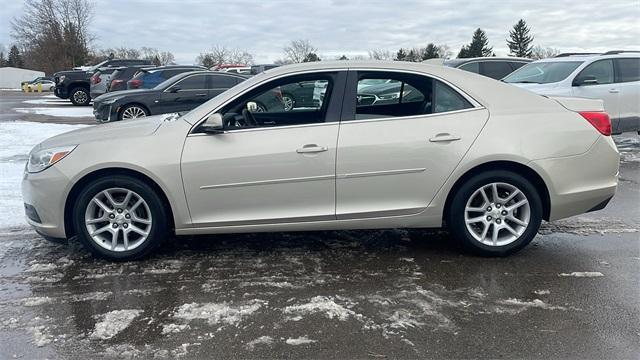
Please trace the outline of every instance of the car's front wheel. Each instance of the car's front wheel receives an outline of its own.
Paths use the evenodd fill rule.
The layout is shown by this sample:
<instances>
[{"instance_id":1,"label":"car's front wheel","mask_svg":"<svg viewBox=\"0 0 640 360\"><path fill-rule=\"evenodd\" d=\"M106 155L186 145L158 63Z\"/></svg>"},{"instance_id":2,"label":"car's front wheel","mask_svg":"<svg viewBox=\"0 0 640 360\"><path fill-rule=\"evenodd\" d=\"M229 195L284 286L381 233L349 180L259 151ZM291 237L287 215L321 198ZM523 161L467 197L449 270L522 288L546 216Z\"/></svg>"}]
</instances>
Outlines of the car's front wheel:
<instances>
[{"instance_id":1,"label":"car's front wheel","mask_svg":"<svg viewBox=\"0 0 640 360\"><path fill-rule=\"evenodd\" d=\"M70 94L70 99L73 104L77 106L85 106L90 104L91 98L88 90L82 87L77 87L73 89L72 90Z\"/></svg>"},{"instance_id":2,"label":"car's front wheel","mask_svg":"<svg viewBox=\"0 0 640 360\"><path fill-rule=\"evenodd\" d=\"M81 243L89 250L96 255L114 260L133 260L147 255L158 245L162 242L167 235L167 213L161 199L152 187L133 177L122 175L118 175L96 180L86 185L81 191L74 206L73 217L74 229Z\"/></svg>"},{"instance_id":3,"label":"car's front wheel","mask_svg":"<svg viewBox=\"0 0 640 360\"><path fill-rule=\"evenodd\" d=\"M537 233L542 219L542 203L538 192L533 184L524 177L512 171L496 170L482 173L469 178L458 190L453 197L448 214L447 223L450 234L468 250L484 256L504 256L517 252L530 243Z\"/></svg>"},{"instance_id":4,"label":"car's front wheel","mask_svg":"<svg viewBox=\"0 0 640 360\"><path fill-rule=\"evenodd\" d=\"M119 115L119 120L128 120L143 117L145 117L149 115L148 111L144 107L134 104L124 106Z\"/></svg>"}]
</instances>

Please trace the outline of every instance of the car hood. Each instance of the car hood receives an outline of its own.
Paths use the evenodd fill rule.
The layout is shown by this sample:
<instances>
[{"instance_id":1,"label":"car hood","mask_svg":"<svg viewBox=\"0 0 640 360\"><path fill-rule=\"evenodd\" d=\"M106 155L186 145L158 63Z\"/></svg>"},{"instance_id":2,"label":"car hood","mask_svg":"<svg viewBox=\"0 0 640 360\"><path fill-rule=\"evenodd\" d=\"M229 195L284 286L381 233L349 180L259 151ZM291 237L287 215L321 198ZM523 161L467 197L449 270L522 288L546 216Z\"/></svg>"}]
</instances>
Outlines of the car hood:
<instances>
[{"instance_id":1,"label":"car hood","mask_svg":"<svg viewBox=\"0 0 640 360\"><path fill-rule=\"evenodd\" d=\"M140 137L152 135L167 119L167 114L162 114L133 120L129 120L90 126L58 135L48 139L35 147L38 148L47 148L72 145L79 145L90 142L97 142L105 140Z\"/></svg>"},{"instance_id":2,"label":"car hood","mask_svg":"<svg viewBox=\"0 0 640 360\"><path fill-rule=\"evenodd\" d=\"M101 95L94 99L94 103L98 103L104 101L112 99L119 98L126 96L137 95L144 95L148 94L157 93L157 90L151 89L132 89L130 90L124 90L111 92Z\"/></svg>"}]
</instances>

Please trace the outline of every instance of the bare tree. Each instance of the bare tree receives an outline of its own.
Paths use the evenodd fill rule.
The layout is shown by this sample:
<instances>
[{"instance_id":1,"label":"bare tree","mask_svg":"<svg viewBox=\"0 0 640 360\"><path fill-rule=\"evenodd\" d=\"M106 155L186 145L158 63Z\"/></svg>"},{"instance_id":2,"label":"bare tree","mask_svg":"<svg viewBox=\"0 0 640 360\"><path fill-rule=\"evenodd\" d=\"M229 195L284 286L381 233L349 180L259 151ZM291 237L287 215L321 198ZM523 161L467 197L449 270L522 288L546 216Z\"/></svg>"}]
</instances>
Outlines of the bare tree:
<instances>
[{"instance_id":1,"label":"bare tree","mask_svg":"<svg viewBox=\"0 0 640 360\"><path fill-rule=\"evenodd\" d=\"M557 49L549 47L543 47L539 45L535 45L531 50L531 58L537 60L556 56L561 52Z\"/></svg>"},{"instance_id":2,"label":"bare tree","mask_svg":"<svg viewBox=\"0 0 640 360\"><path fill-rule=\"evenodd\" d=\"M206 67L211 67L224 64L239 64L250 65L254 63L253 56L247 51L235 48L229 48L218 45L214 45L209 52L201 53L196 59L196 63L200 64Z\"/></svg>"},{"instance_id":3,"label":"bare tree","mask_svg":"<svg viewBox=\"0 0 640 360\"><path fill-rule=\"evenodd\" d=\"M170 52L166 51L162 51L157 55L161 65L170 65L175 63L175 59L174 55Z\"/></svg>"},{"instance_id":4,"label":"bare tree","mask_svg":"<svg viewBox=\"0 0 640 360\"><path fill-rule=\"evenodd\" d=\"M318 49L313 46L308 40L293 40L289 45L283 49L284 53L284 59L289 61L292 63L299 63L303 62L308 57L310 53L317 53Z\"/></svg>"},{"instance_id":5,"label":"bare tree","mask_svg":"<svg viewBox=\"0 0 640 360\"><path fill-rule=\"evenodd\" d=\"M93 12L93 4L88 0L25 0L23 16L13 18L11 22L12 31L11 35L22 48L28 62L27 66L39 69L49 73L66 68L83 65L90 59L89 52L89 44L92 38L88 28Z\"/></svg>"},{"instance_id":6,"label":"bare tree","mask_svg":"<svg viewBox=\"0 0 640 360\"><path fill-rule=\"evenodd\" d=\"M394 59L394 55L391 51L384 49L373 49L368 51L369 59L376 60L382 60L389 61Z\"/></svg>"}]
</instances>

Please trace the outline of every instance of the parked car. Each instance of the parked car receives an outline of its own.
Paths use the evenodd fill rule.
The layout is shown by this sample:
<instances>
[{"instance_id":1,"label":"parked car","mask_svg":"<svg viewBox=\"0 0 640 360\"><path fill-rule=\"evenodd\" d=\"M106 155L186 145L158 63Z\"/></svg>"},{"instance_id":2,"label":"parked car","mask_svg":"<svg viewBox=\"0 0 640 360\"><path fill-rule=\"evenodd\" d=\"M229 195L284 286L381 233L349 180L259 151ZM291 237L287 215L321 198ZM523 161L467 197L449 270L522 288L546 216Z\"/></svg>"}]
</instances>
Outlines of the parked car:
<instances>
[{"instance_id":1,"label":"parked car","mask_svg":"<svg viewBox=\"0 0 640 360\"><path fill-rule=\"evenodd\" d=\"M256 75L267 70L275 68L279 66L280 65L274 64L261 64L257 65L252 65L250 69L250 75Z\"/></svg>"},{"instance_id":2,"label":"parked car","mask_svg":"<svg viewBox=\"0 0 640 360\"><path fill-rule=\"evenodd\" d=\"M619 155L610 133L610 123L600 101L587 99L546 98L501 82L444 67L417 63L325 61L285 66L247 80L182 116L160 116L81 129L47 139L31 150L22 185L27 220L40 234L50 238L76 238L96 255L119 260L139 258L149 253L173 232L178 235L223 233L377 228L440 227L446 224L452 238L473 252L494 256L510 255L526 246L536 235L542 219L555 220L604 208L616 191ZM317 108L256 112L255 100L282 87L302 82L326 83L325 95ZM416 101L367 105L357 105L357 82L366 79L385 79L404 83L422 94ZM210 76L233 76L214 71Z\"/></svg>"},{"instance_id":3,"label":"parked car","mask_svg":"<svg viewBox=\"0 0 640 360\"><path fill-rule=\"evenodd\" d=\"M117 67L111 75L110 80L107 85L107 92L118 91L123 90L127 90L127 82L142 68L152 68L146 65L135 65L131 66Z\"/></svg>"},{"instance_id":4,"label":"parked car","mask_svg":"<svg viewBox=\"0 0 640 360\"><path fill-rule=\"evenodd\" d=\"M245 66L241 67L230 67L223 69L215 70L218 71L233 73L245 75L251 75L251 67Z\"/></svg>"},{"instance_id":5,"label":"parked car","mask_svg":"<svg viewBox=\"0 0 640 360\"><path fill-rule=\"evenodd\" d=\"M127 89L150 89L170 78L181 73L199 70L207 70L207 68L201 66L181 65L169 65L167 66L148 68L142 68L135 74L131 80L127 81Z\"/></svg>"},{"instance_id":6,"label":"parked car","mask_svg":"<svg viewBox=\"0 0 640 360\"><path fill-rule=\"evenodd\" d=\"M94 114L98 122L105 122L132 119L152 115L188 111L216 96L246 79L245 77L235 74L221 72L201 71L193 71L179 74L165 81L152 89L137 89L124 91L112 92L99 97L94 100Z\"/></svg>"},{"instance_id":7,"label":"parked car","mask_svg":"<svg viewBox=\"0 0 640 360\"><path fill-rule=\"evenodd\" d=\"M265 93L255 99L256 107L256 111L262 112L271 111L278 109L284 111L290 111L299 108L318 108L326 89L326 82L318 81L313 81L302 81L291 84L286 84L277 88L270 92Z\"/></svg>"},{"instance_id":8,"label":"parked car","mask_svg":"<svg viewBox=\"0 0 640 360\"><path fill-rule=\"evenodd\" d=\"M443 65L479 74L498 80L503 78L523 66L533 61L533 59L513 57L481 57L477 58L462 58L446 60L444 61Z\"/></svg>"},{"instance_id":9,"label":"parked car","mask_svg":"<svg viewBox=\"0 0 640 360\"><path fill-rule=\"evenodd\" d=\"M42 85L41 86L42 91L51 91L55 88L55 84L53 81L46 79L43 79L39 80L28 83L28 90L31 91L38 91L39 87L38 85Z\"/></svg>"},{"instance_id":10,"label":"parked car","mask_svg":"<svg viewBox=\"0 0 640 360\"><path fill-rule=\"evenodd\" d=\"M533 62L504 78L505 82L543 95L562 96L569 96L604 100L604 109L611 117L613 132L618 133L629 131L640 131L640 52L613 51L602 54L566 54Z\"/></svg>"},{"instance_id":11,"label":"parked car","mask_svg":"<svg viewBox=\"0 0 640 360\"><path fill-rule=\"evenodd\" d=\"M61 71L54 74L56 86L54 92L57 97L64 99L69 99L76 106L89 105L91 101L90 88L90 79L94 72L102 67L134 65L143 64L149 65L152 63L148 60L128 59L110 59L102 62L86 70Z\"/></svg>"},{"instance_id":12,"label":"parked car","mask_svg":"<svg viewBox=\"0 0 640 360\"><path fill-rule=\"evenodd\" d=\"M30 81L22 81L21 84L21 89L25 84L35 83L42 80L46 80L53 81L53 77L36 77L36 78Z\"/></svg>"},{"instance_id":13,"label":"parked car","mask_svg":"<svg viewBox=\"0 0 640 360\"><path fill-rule=\"evenodd\" d=\"M110 80L112 73L118 68L114 67L103 67L96 70L90 78L90 95L92 99L94 99L99 96L107 92L108 84Z\"/></svg>"}]
</instances>

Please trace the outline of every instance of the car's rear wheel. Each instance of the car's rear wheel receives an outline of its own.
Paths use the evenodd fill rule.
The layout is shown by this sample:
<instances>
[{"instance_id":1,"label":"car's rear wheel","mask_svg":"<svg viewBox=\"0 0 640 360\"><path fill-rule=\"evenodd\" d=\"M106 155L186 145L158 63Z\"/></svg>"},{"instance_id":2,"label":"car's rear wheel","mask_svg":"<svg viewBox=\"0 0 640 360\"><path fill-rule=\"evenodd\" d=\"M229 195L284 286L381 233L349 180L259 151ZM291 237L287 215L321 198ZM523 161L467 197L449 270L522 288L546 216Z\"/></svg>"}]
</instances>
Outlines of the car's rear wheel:
<instances>
[{"instance_id":1,"label":"car's rear wheel","mask_svg":"<svg viewBox=\"0 0 640 360\"><path fill-rule=\"evenodd\" d=\"M77 106L85 106L90 104L91 98L88 90L82 87L77 87L73 89L72 90L70 94L70 99L73 104Z\"/></svg>"},{"instance_id":2,"label":"car's rear wheel","mask_svg":"<svg viewBox=\"0 0 640 360\"><path fill-rule=\"evenodd\" d=\"M462 244L464 248L477 254L487 256L504 256L517 252L526 246L536 235L542 219L542 205L539 194L534 185L521 175L510 171L496 170L483 173L473 176L464 183L454 195L448 214L447 224L451 235Z\"/></svg>"},{"instance_id":3,"label":"car's rear wheel","mask_svg":"<svg viewBox=\"0 0 640 360\"><path fill-rule=\"evenodd\" d=\"M294 109L296 101L293 95L286 93L282 95L282 101L283 103L284 111L290 111Z\"/></svg>"},{"instance_id":4,"label":"car's rear wheel","mask_svg":"<svg viewBox=\"0 0 640 360\"><path fill-rule=\"evenodd\" d=\"M73 222L75 231L79 239L86 248L96 255L114 260L133 260L147 255L159 244L164 240L167 234L167 213L161 199L151 187L142 181L132 177L121 175L91 181L79 194L73 212Z\"/></svg>"},{"instance_id":5,"label":"car's rear wheel","mask_svg":"<svg viewBox=\"0 0 640 360\"><path fill-rule=\"evenodd\" d=\"M128 120L143 117L145 117L149 115L148 111L144 107L134 104L126 105L121 111L119 115L119 120Z\"/></svg>"}]
</instances>

